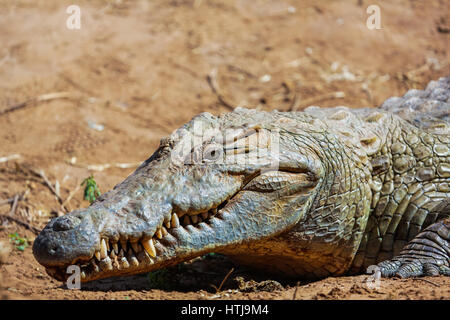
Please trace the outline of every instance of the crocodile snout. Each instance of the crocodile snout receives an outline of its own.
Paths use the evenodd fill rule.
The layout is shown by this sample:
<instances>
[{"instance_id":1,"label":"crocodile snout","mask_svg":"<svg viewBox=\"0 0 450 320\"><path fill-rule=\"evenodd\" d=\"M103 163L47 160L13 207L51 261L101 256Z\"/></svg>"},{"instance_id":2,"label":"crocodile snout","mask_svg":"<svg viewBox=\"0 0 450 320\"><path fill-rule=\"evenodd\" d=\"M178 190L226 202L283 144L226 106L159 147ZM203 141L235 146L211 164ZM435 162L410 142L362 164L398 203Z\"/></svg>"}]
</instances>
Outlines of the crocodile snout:
<instances>
[{"instance_id":1,"label":"crocodile snout","mask_svg":"<svg viewBox=\"0 0 450 320\"><path fill-rule=\"evenodd\" d=\"M46 267L59 266L65 266L70 264L76 259L81 259L91 257L94 251L94 247L98 241L99 237L95 234L92 221L88 215L83 215L75 213L53 219L41 232L35 240L33 244L33 253L38 262Z\"/></svg>"}]
</instances>

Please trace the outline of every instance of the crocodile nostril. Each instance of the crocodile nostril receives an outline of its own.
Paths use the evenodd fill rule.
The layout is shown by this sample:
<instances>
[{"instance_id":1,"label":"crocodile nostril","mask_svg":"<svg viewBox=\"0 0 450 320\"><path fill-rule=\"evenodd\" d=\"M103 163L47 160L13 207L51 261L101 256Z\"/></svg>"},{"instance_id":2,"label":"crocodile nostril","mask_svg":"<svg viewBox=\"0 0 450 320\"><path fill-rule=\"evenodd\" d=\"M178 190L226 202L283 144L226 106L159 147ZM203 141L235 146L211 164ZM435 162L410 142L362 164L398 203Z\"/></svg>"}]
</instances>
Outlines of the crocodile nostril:
<instances>
[{"instance_id":1,"label":"crocodile nostril","mask_svg":"<svg viewBox=\"0 0 450 320\"><path fill-rule=\"evenodd\" d=\"M64 216L59 218L54 222L53 226L53 230L56 231L66 231L72 229L78 225L81 221L80 219L74 216Z\"/></svg>"},{"instance_id":2,"label":"crocodile nostril","mask_svg":"<svg viewBox=\"0 0 450 320\"><path fill-rule=\"evenodd\" d=\"M56 246L52 247L49 251L50 254L53 255L57 253L55 252L59 249L57 248L59 247Z\"/></svg>"}]
</instances>

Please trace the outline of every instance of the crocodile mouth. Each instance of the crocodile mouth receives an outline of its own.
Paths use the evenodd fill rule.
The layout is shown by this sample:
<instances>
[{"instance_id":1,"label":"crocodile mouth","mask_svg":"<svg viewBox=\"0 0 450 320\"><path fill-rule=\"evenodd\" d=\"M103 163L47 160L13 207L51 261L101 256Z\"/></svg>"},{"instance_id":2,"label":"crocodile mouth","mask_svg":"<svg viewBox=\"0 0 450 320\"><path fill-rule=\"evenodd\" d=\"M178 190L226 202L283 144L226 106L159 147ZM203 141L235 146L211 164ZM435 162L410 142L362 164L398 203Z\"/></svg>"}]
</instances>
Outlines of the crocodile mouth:
<instances>
[{"instance_id":1,"label":"crocodile mouth","mask_svg":"<svg viewBox=\"0 0 450 320\"><path fill-rule=\"evenodd\" d=\"M170 219L163 220L157 228L154 234L150 237L146 236L139 239L133 239L121 236L119 240L102 236L100 238L100 243L92 256L77 258L68 265L47 267L46 270L49 275L60 281L66 281L70 275L68 272L68 266L78 266L81 283L107 277L141 273L147 272L180 262L178 258L175 262L171 259L167 259L167 249L176 245L180 234L190 233L207 228L211 228L215 220L223 219L220 216L220 210L226 206L229 200L226 200L218 206L207 211L193 213L189 212L179 213L172 212Z\"/></svg>"},{"instance_id":2,"label":"crocodile mouth","mask_svg":"<svg viewBox=\"0 0 450 320\"><path fill-rule=\"evenodd\" d=\"M153 221L152 230L144 231L132 228L130 234L118 234L107 228L95 236L97 240L85 250L80 250L81 255L58 265L47 265L47 274L63 282L70 277L68 266L79 266L80 281L85 282L103 278L144 273L170 266L186 261L210 252L226 253L230 248L280 233L296 223L304 210L309 207L311 201L310 193L318 184L317 177L304 170L289 171L283 170L275 174L271 171L259 175L257 174L247 177L237 189L218 205L199 211L190 210L179 212L180 208L174 207L157 221ZM283 196L283 201L269 208L267 206L275 196ZM131 212L134 208L127 206L122 209L122 215ZM291 212L287 217L283 215L285 209ZM260 225L271 226L261 230ZM257 236L249 237L252 232ZM80 241L77 237L73 242Z\"/></svg>"}]
</instances>

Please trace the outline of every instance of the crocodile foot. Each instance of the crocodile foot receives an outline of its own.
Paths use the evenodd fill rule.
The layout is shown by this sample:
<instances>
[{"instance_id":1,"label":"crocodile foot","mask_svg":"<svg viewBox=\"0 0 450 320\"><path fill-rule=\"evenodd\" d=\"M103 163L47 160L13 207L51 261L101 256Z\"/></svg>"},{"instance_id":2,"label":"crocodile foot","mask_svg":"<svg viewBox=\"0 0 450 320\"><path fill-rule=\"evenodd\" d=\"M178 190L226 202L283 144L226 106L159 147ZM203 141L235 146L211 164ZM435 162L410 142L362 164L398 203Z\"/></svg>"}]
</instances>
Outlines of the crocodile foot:
<instances>
[{"instance_id":1,"label":"crocodile foot","mask_svg":"<svg viewBox=\"0 0 450 320\"><path fill-rule=\"evenodd\" d=\"M384 261L378 264L382 277L399 277L404 278L424 276L434 276L443 275L450 276L450 268L449 263L450 249L448 244L450 236L450 219L445 219L432 224L420 233L406 245L399 255L390 260Z\"/></svg>"}]
</instances>

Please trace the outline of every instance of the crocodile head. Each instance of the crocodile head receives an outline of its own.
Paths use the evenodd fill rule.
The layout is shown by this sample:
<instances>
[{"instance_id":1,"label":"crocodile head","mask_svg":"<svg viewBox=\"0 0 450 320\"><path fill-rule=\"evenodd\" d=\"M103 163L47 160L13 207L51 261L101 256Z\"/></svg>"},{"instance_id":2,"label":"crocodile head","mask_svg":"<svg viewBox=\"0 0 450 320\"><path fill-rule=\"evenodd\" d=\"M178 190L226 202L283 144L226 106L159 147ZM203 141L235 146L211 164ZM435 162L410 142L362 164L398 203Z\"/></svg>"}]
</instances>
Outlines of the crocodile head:
<instances>
[{"instance_id":1,"label":"crocodile head","mask_svg":"<svg viewBox=\"0 0 450 320\"><path fill-rule=\"evenodd\" d=\"M162 141L157 151L134 172L112 190L104 194L90 206L51 220L33 243L34 256L46 269L50 275L62 281L68 277L66 270L69 265L79 265L81 272L81 280L85 281L114 276L147 272L185 261L209 252L222 252L229 253L241 246L247 246L284 233L298 223L310 206L324 176L319 145L314 135L320 134L311 123L313 119L305 114L300 126L298 116L294 120L288 113L274 112L269 113L239 108L218 118L206 112L196 117Z\"/></svg>"}]
</instances>

